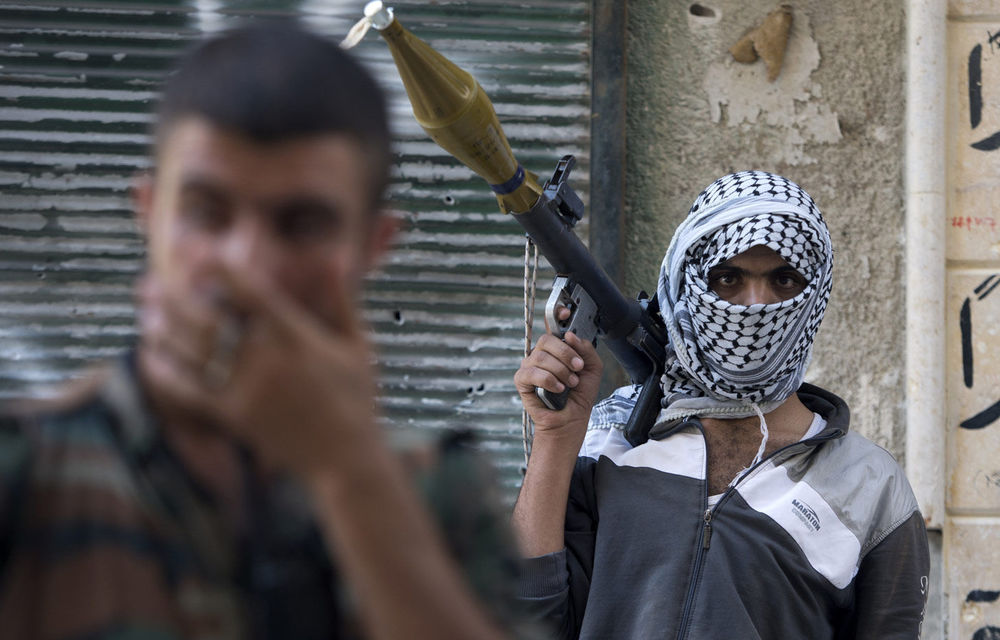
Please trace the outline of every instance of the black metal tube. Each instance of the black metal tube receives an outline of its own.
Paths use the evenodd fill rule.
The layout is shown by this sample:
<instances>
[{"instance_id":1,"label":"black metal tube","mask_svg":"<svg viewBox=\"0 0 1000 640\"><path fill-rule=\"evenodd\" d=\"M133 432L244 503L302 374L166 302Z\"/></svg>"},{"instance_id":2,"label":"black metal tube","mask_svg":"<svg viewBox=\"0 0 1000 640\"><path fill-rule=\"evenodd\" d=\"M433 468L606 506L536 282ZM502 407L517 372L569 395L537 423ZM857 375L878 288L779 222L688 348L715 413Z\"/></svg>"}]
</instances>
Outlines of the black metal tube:
<instances>
[{"instance_id":1,"label":"black metal tube","mask_svg":"<svg viewBox=\"0 0 1000 640\"><path fill-rule=\"evenodd\" d=\"M659 378L662 372L657 368L645 381L637 399L634 407L624 430L626 440L633 446L639 446L648 440L650 430L660 410L663 393Z\"/></svg>"},{"instance_id":2,"label":"black metal tube","mask_svg":"<svg viewBox=\"0 0 1000 640\"><path fill-rule=\"evenodd\" d=\"M558 213L552 203L542 196L528 212L511 214L525 230L559 275L564 275L583 286L599 308L598 325L604 334L603 339L612 353L635 383L644 382L654 368L650 358L626 339L643 323L644 312L637 301L626 298L596 262L586 247Z\"/></svg>"}]
</instances>

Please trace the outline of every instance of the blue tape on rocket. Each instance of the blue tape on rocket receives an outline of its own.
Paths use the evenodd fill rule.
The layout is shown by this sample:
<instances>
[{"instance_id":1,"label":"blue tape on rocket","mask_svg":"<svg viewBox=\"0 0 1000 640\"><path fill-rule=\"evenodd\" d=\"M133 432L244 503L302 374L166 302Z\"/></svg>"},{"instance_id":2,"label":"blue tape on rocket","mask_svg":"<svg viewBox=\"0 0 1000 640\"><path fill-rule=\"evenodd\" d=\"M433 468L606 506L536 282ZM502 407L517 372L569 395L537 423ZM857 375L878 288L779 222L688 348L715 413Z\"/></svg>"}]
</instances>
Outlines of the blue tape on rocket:
<instances>
[{"instance_id":1,"label":"blue tape on rocket","mask_svg":"<svg viewBox=\"0 0 1000 640\"><path fill-rule=\"evenodd\" d=\"M525 170L519 163L517 169L512 178L502 184L494 185L490 185L492 190L499 195L505 195L511 193L523 184L525 177Z\"/></svg>"}]
</instances>

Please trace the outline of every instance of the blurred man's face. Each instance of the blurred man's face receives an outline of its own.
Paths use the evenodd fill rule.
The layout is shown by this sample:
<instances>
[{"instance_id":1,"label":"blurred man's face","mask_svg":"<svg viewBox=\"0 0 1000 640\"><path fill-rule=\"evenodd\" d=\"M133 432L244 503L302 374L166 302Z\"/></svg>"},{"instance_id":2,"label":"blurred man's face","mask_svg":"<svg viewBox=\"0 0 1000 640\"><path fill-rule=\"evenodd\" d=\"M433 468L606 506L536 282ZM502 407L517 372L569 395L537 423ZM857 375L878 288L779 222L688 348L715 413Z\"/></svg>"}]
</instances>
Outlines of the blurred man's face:
<instances>
[{"instance_id":1,"label":"blurred man's face","mask_svg":"<svg viewBox=\"0 0 1000 640\"><path fill-rule=\"evenodd\" d=\"M191 117L174 124L160 145L156 177L138 191L138 208L147 228L151 271L167 285L195 295L216 295L222 270L253 270L263 273L301 305L328 321L335 317L328 292L338 286L356 294L364 276L388 235L387 222L371 211L369 163L358 142L346 135L333 134L262 144Z\"/></svg>"}]
</instances>

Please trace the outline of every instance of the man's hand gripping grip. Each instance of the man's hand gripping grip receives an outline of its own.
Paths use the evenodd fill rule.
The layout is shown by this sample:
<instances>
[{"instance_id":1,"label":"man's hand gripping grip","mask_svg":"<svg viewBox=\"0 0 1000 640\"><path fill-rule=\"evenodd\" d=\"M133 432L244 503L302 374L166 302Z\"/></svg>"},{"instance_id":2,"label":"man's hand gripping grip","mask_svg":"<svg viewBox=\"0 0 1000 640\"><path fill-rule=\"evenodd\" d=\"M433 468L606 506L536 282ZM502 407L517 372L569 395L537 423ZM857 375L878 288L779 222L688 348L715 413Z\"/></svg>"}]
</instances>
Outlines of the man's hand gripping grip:
<instances>
[{"instance_id":1,"label":"man's hand gripping grip","mask_svg":"<svg viewBox=\"0 0 1000 640\"><path fill-rule=\"evenodd\" d=\"M597 316L598 310L596 304L583 287L564 276L556 276L545 308L545 319L547 330L562 339L570 330L583 340L587 340L595 343L598 333ZM541 388L536 388L536 395L549 410L559 411L565 407L570 389L568 388L557 394ZM569 318L559 320L559 311L562 307L570 310Z\"/></svg>"}]
</instances>

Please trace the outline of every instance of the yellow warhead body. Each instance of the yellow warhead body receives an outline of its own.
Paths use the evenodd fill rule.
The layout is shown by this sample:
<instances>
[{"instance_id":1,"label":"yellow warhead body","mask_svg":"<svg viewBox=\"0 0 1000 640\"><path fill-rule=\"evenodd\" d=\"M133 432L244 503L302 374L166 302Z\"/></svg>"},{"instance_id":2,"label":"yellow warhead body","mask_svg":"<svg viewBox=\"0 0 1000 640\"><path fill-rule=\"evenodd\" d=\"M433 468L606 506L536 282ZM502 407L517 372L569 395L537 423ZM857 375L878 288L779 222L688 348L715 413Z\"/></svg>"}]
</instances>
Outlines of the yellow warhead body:
<instances>
[{"instance_id":1,"label":"yellow warhead body","mask_svg":"<svg viewBox=\"0 0 1000 640\"><path fill-rule=\"evenodd\" d=\"M415 119L435 142L488 182L495 193L502 211L509 213L525 213L534 205L542 191L534 174L525 171L516 160L500 125L491 101L474 78L404 28L380 2L371 2L364 11L387 43L412 106Z\"/></svg>"}]
</instances>

